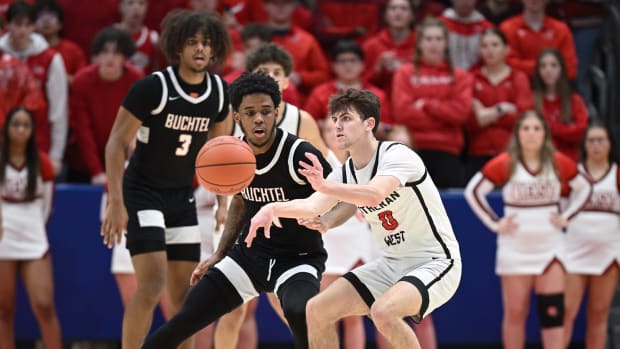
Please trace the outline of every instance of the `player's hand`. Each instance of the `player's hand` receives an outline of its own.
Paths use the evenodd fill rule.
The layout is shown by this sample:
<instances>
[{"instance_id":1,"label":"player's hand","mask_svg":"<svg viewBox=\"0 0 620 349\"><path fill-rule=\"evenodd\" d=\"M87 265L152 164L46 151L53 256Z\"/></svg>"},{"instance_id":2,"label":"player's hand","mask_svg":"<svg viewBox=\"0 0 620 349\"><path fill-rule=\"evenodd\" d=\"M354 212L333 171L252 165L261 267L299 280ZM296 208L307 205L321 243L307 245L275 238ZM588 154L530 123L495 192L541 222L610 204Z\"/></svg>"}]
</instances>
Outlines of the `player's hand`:
<instances>
[{"instance_id":1,"label":"player's hand","mask_svg":"<svg viewBox=\"0 0 620 349\"><path fill-rule=\"evenodd\" d=\"M511 214L513 215L506 216L501 219L500 219L497 230L497 233L502 234L511 234L515 233L518 227L518 224L514 222L515 214Z\"/></svg>"},{"instance_id":2,"label":"player's hand","mask_svg":"<svg viewBox=\"0 0 620 349\"><path fill-rule=\"evenodd\" d=\"M278 219L275 215L273 204L269 204L262 207L254 216L251 220L248 234L245 240L246 245L248 248L251 247L253 239L256 237L258 229L263 228L265 238L270 238L270 230L272 223L279 227L282 227Z\"/></svg>"},{"instance_id":3,"label":"player's hand","mask_svg":"<svg viewBox=\"0 0 620 349\"><path fill-rule=\"evenodd\" d=\"M302 168L297 171L305 177L312 186L314 190L320 192L323 187L325 180L323 177L323 169L321 164L317 156L311 153L307 152L305 154L307 158L311 161L312 165L310 165L303 161L299 161L299 164Z\"/></svg>"},{"instance_id":4,"label":"player's hand","mask_svg":"<svg viewBox=\"0 0 620 349\"><path fill-rule=\"evenodd\" d=\"M103 185L107 182L107 178L105 173L102 172L102 173L96 175L92 177L91 178L91 184L96 185Z\"/></svg>"},{"instance_id":5,"label":"player's hand","mask_svg":"<svg viewBox=\"0 0 620 349\"><path fill-rule=\"evenodd\" d=\"M120 244L121 240L122 234L126 233L126 228L128 217L126 209L122 203L120 202L109 201L105 213L103 222L100 233L103 238L103 243L111 249L115 244Z\"/></svg>"},{"instance_id":6,"label":"player's hand","mask_svg":"<svg viewBox=\"0 0 620 349\"><path fill-rule=\"evenodd\" d=\"M568 220L561 215L561 214L554 212L550 214L550 221L553 226L559 229L561 229L565 228L568 224Z\"/></svg>"},{"instance_id":7,"label":"player's hand","mask_svg":"<svg viewBox=\"0 0 620 349\"><path fill-rule=\"evenodd\" d=\"M317 216L318 217L310 218L298 218L297 220L298 224L306 227L313 230L319 231L320 233L324 233L327 231L327 227L322 223L321 217Z\"/></svg>"},{"instance_id":8,"label":"player's hand","mask_svg":"<svg viewBox=\"0 0 620 349\"><path fill-rule=\"evenodd\" d=\"M62 169L62 162L60 159L50 158L50 160L54 174L54 176L58 176Z\"/></svg>"},{"instance_id":9,"label":"player's hand","mask_svg":"<svg viewBox=\"0 0 620 349\"><path fill-rule=\"evenodd\" d=\"M223 259L224 256L216 253L209 258L199 263L194 270L191 275L190 280L190 285L193 286L198 282L209 269Z\"/></svg>"}]
</instances>

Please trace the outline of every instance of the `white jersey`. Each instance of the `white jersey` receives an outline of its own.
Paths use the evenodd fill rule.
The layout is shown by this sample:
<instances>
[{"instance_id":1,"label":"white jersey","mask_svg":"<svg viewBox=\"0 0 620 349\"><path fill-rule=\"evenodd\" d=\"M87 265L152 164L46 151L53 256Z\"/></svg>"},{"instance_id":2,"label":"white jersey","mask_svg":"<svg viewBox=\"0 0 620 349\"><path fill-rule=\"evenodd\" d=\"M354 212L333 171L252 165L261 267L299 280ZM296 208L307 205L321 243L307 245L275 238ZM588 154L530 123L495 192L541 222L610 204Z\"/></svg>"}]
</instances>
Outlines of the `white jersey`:
<instances>
[{"instance_id":1,"label":"white jersey","mask_svg":"<svg viewBox=\"0 0 620 349\"><path fill-rule=\"evenodd\" d=\"M402 144L391 142L380 142L374 157L364 168L356 169L350 157L340 170L335 169L327 179L345 183L367 184L375 176L392 176L397 178L401 185L376 206L358 206L359 210L363 213L384 256L388 258L425 260L437 258L455 260L460 260L459 247L438 191L431 179L421 159L413 150Z\"/></svg>"},{"instance_id":2,"label":"white jersey","mask_svg":"<svg viewBox=\"0 0 620 349\"><path fill-rule=\"evenodd\" d=\"M332 274L341 275L349 271L360 262L366 263L375 258L377 254L377 249L374 243L371 230L365 219L354 216L341 225L327 231L322 235L324 247L328 254L325 266L325 274ZM342 164L331 151L326 159L334 169L340 168Z\"/></svg>"},{"instance_id":3,"label":"white jersey","mask_svg":"<svg viewBox=\"0 0 620 349\"><path fill-rule=\"evenodd\" d=\"M293 105L288 103L284 103L284 112L282 118L276 126L282 129L293 135L298 136L301 123L301 110L297 107ZM243 137L243 132L236 122L233 129L233 136L238 137Z\"/></svg>"},{"instance_id":4,"label":"white jersey","mask_svg":"<svg viewBox=\"0 0 620 349\"><path fill-rule=\"evenodd\" d=\"M2 214L3 236L0 240L0 260L29 260L42 258L49 248L45 226L50 215L53 192L53 169L47 156L40 155L40 173L37 179L37 190L34 200L25 200L28 177L28 171L27 167L17 168L11 165L6 165L5 180L0 189L2 197Z\"/></svg>"},{"instance_id":5,"label":"white jersey","mask_svg":"<svg viewBox=\"0 0 620 349\"><path fill-rule=\"evenodd\" d=\"M562 260L564 238L560 229L552 225L550 218L553 213L560 213L560 199L572 189L575 198L561 214L569 221L583 207L590 194L591 188L587 179L579 173L575 163L564 155L556 153L555 158L558 174L549 164L537 172L530 171L522 162L516 162L513 174L509 173L510 156L505 153L490 160L470 181L465 190L465 196L472 209L490 230L497 231L499 222L498 216L490 207L485 196L496 187L501 187L505 216L514 216L514 222L518 225L514 234L499 234L496 265L496 272L501 275L506 274L541 274L555 258Z\"/></svg>"},{"instance_id":6,"label":"white jersey","mask_svg":"<svg viewBox=\"0 0 620 349\"><path fill-rule=\"evenodd\" d=\"M620 263L620 173L618 165L614 163L603 177L594 182L592 195L581 212L570 223L567 230L566 243L566 268L569 273L600 275L613 263ZM588 173L581 163L578 168L583 172Z\"/></svg>"}]
</instances>

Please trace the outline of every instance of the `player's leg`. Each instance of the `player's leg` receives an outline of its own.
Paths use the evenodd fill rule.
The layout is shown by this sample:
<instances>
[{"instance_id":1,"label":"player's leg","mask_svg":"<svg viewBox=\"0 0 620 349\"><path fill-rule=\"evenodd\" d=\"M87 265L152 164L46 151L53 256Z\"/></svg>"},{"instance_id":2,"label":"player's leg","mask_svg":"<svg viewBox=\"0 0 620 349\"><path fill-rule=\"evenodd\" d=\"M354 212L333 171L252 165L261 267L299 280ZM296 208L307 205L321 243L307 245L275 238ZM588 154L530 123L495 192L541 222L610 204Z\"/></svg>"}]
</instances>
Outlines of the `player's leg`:
<instances>
[{"instance_id":1,"label":"player's leg","mask_svg":"<svg viewBox=\"0 0 620 349\"><path fill-rule=\"evenodd\" d=\"M167 290L170 302L170 314L175 315L182 305L188 292L190 287L189 282L191 275L197 264L197 261L169 260L168 265L167 274L168 272L166 290ZM194 345L193 338L184 342L179 348L184 349L193 349ZM168 253L169 259L171 254L170 249L178 246L168 246ZM199 246L195 247L199 250Z\"/></svg>"},{"instance_id":2,"label":"player's leg","mask_svg":"<svg viewBox=\"0 0 620 349\"><path fill-rule=\"evenodd\" d=\"M17 281L18 261L6 260L0 260L0 349L15 349L14 319L15 315L16 287Z\"/></svg>"},{"instance_id":3,"label":"player's leg","mask_svg":"<svg viewBox=\"0 0 620 349\"><path fill-rule=\"evenodd\" d=\"M535 286L535 290L537 301L538 316L541 324L541 336L544 349L564 349L565 344L563 323L564 317L564 304L565 274L564 269L558 261L553 261L546 269L543 274L536 277Z\"/></svg>"},{"instance_id":4,"label":"player's leg","mask_svg":"<svg viewBox=\"0 0 620 349\"><path fill-rule=\"evenodd\" d=\"M256 312L258 307L259 299L258 297L246 303L245 314L240 323L240 327L237 331L237 344L236 348L241 349L254 349L258 348L258 327L256 321Z\"/></svg>"},{"instance_id":5,"label":"player's leg","mask_svg":"<svg viewBox=\"0 0 620 349\"><path fill-rule=\"evenodd\" d=\"M241 327L244 321L249 304L256 301L257 298L238 307L232 311L222 316L218 321L215 330L214 336L215 348L230 349L234 349L238 347L239 336Z\"/></svg>"},{"instance_id":6,"label":"player's leg","mask_svg":"<svg viewBox=\"0 0 620 349\"><path fill-rule=\"evenodd\" d=\"M565 335L565 346L567 347L570 345L572 337L574 322L578 314L588 281L588 276L581 274L574 274L568 273L566 276L565 305L564 327Z\"/></svg>"},{"instance_id":7,"label":"player's leg","mask_svg":"<svg viewBox=\"0 0 620 349\"><path fill-rule=\"evenodd\" d=\"M339 344L336 324L342 319L346 317L367 315L369 312L369 307L352 283L343 277L337 279L324 290L309 301L306 308L308 335L310 339L310 348L315 349L324 349L337 348Z\"/></svg>"},{"instance_id":8,"label":"player's leg","mask_svg":"<svg viewBox=\"0 0 620 349\"><path fill-rule=\"evenodd\" d=\"M501 275L502 296L503 306L502 338L505 349L521 349L525 347L525 325L529 308L531 291L534 285L535 276L531 275Z\"/></svg>"},{"instance_id":9,"label":"player's leg","mask_svg":"<svg viewBox=\"0 0 620 349\"><path fill-rule=\"evenodd\" d=\"M206 326L214 322L217 318L242 304L243 299L237 289L227 277L231 276L216 268L209 269L203 278L191 289L179 311L167 322L146 339L142 349L175 349L195 333Z\"/></svg>"},{"instance_id":10,"label":"player's leg","mask_svg":"<svg viewBox=\"0 0 620 349\"><path fill-rule=\"evenodd\" d=\"M135 275L132 273L113 273L118 288L123 306L126 307L129 302L135 293L137 289L137 281Z\"/></svg>"},{"instance_id":11,"label":"player's leg","mask_svg":"<svg viewBox=\"0 0 620 349\"><path fill-rule=\"evenodd\" d=\"M437 342L435 330L433 321L431 315L424 317L421 322L414 325L414 330L419 342L421 347L425 349L437 349Z\"/></svg>"},{"instance_id":12,"label":"player's leg","mask_svg":"<svg viewBox=\"0 0 620 349\"><path fill-rule=\"evenodd\" d=\"M124 312L122 338L122 347L128 349L139 348L143 341L151 326L152 321L153 311L159 302L163 294L166 283L167 258L164 250L137 254L132 257L132 262L134 266L137 288L133 296L127 304Z\"/></svg>"},{"instance_id":13,"label":"player's leg","mask_svg":"<svg viewBox=\"0 0 620 349\"><path fill-rule=\"evenodd\" d=\"M415 349L421 349L420 345L414 332L403 319L408 316L421 313L423 304L423 296L419 288L410 282L400 281L390 288L374 302L370 310L370 314L373 321L378 330L386 339L394 349L408 348Z\"/></svg>"},{"instance_id":14,"label":"player's leg","mask_svg":"<svg viewBox=\"0 0 620 349\"><path fill-rule=\"evenodd\" d=\"M343 328L343 341L345 349L361 349L365 348L365 332L363 318L359 316L353 316L351 317L347 317L342 320ZM324 274L321 280L321 290L324 290L331 284L340 277L340 275L334 274Z\"/></svg>"},{"instance_id":15,"label":"player's leg","mask_svg":"<svg viewBox=\"0 0 620 349\"><path fill-rule=\"evenodd\" d=\"M619 280L619 270L618 265L614 262L601 276L592 276L589 288L589 293L587 307L587 313L586 348L591 349L601 349L605 348L606 342L608 323L608 319L613 299Z\"/></svg>"},{"instance_id":16,"label":"player's leg","mask_svg":"<svg viewBox=\"0 0 620 349\"><path fill-rule=\"evenodd\" d=\"M20 264L20 270L23 282L28 295L33 312L39 324L43 341L45 348L52 349L60 349L62 345L60 326L54 303L54 289L51 256L48 254L40 259L29 261L25 261Z\"/></svg>"},{"instance_id":17,"label":"player's leg","mask_svg":"<svg viewBox=\"0 0 620 349\"><path fill-rule=\"evenodd\" d=\"M304 271L300 271L287 278L278 278L274 292L276 292L280 301L284 315L294 338L294 347L297 349L304 349L309 347L308 336L308 331L306 317L306 307L309 300L320 292L320 282L316 274L312 274ZM292 269L302 270L305 267L312 268L307 265L302 265Z\"/></svg>"}]
</instances>

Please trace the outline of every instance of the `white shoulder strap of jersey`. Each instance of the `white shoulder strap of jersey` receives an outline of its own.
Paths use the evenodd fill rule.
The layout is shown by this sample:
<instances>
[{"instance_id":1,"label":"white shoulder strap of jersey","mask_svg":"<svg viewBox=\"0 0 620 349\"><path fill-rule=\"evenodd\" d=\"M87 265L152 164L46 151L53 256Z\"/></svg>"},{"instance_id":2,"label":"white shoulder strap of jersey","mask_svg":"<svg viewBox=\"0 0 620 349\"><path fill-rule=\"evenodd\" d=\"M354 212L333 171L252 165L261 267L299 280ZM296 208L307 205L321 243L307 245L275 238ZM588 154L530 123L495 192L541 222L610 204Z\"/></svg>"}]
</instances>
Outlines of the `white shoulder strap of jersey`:
<instances>
[{"instance_id":1,"label":"white shoulder strap of jersey","mask_svg":"<svg viewBox=\"0 0 620 349\"><path fill-rule=\"evenodd\" d=\"M288 161L289 172L293 180L300 185L305 185L308 183L299 177L299 175L295 169L294 158L295 152L297 147L303 142L305 142L303 140L298 138L293 144L289 152Z\"/></svg>"},{"instance_id":2,"label":"white shoulder strap of jersey","mask_svg":"<svg viewBox=\"0 0 620 349\"><path fill-rule=\"evenodd\" d=\"M152 74L156 75L159 78L162 84L162 94L161 98L160 103L155 109L151 111L151 114L154 115L161 113L165 107L168 95L168 88L165 79L164 75L159 71L156 72Z\"/></svg>"},{"instance_id":3,"label":"white shoulder strap of jersey","mask_svg":"<svg viewBox=\"0 0 620 349\"><path fill-rule=\"evenodd\" d=\"M223 84L219 75L215 74L214 75L218 89L219 98L218 113L218 114L222 112L224 101L224 93Z\"/></svg>"}]
</instances>

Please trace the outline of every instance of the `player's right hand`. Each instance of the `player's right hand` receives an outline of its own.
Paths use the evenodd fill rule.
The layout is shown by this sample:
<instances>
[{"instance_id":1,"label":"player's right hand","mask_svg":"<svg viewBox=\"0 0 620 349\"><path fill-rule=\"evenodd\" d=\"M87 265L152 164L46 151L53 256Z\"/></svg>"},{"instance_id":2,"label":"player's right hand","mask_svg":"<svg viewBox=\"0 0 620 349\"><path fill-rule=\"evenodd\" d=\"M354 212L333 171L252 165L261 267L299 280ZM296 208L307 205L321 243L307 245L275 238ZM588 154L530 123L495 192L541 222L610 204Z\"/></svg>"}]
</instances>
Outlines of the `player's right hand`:
<instances>
[{"instance_id":1,"label":"player's right hand","mask_svg":"<svg viewBox=\"0 0 620 349\"><path fill-rule=\"evenodd\" d=\"M199 263L194 270L191 275L190 280L190 285L193 286L198 283L198 282L208 270L210 268L214 265L218 263L224 257L218 254L214 254L209 258Z\"/></svg>"},{"instance_id":2,"label":"player's right hand","mask_svg":"<svg viewBox=\"0 0 620 349\"><path fill-rule=\"evenodd\" d=\"M111 249L115 244L120 244L121 240L122 234L126 233L126 229L128 218L126 209L122 203L118 202L109 201L105 213L100 233L103 238L103 243Z\"/></svg>"},{"instance_id":3,"label":"player's right hand","mask_svg":"<svg viewBox=\"0 0 620 349\"><path fill-rule=\"evenodd\" d=\"M265 238L270 238L270 229L272 224L277 224L275 225L282 227L278 219L275 215L273 204L267 204L260 209L254 216L251 220L248 235L244 241L247 247L251 247L253 239L256 237L258 228L263 228Z\"/></svg>"},{"instance_id":4,"label":"player's right hand","mask_svg":"<svg viewBox=\"0 0 620 349\"><path fill-rule=\"evenodd\" d=\"M515 233L518 227L518 224L514 222L514 220L516 216L515 214L511 214L500 219L496 232L500 234L511 234Z\"/></svg>"}]
</instances>

